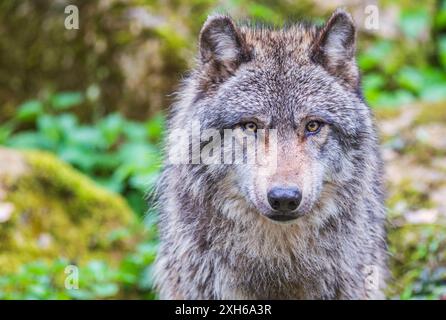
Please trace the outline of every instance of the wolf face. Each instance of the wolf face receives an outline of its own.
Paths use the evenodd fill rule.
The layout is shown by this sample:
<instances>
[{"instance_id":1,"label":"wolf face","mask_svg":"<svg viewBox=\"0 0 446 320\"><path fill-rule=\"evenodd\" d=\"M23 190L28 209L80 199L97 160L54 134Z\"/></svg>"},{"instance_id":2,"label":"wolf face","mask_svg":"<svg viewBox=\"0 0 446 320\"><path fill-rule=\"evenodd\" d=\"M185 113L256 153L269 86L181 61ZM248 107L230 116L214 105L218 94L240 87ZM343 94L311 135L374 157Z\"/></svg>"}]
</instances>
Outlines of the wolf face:
<instances>
[{"instance_id":1,"label":"wolf face","mask_svg":"<svg viewBox=\"0 0 446 320\"><path fill-rule=\"evenodd\" d=\"M367 145L366 139L373 131L368 109L362 101L358 83L359 76L354 57L354 27L350 16L342 11L336 11L323 27L298 25L282 30L253 29L248 27L237 27L229 17L219 15L210 17L203 27L200 37L200 65L194 90L193 119L199 119L202 129L211 128L222 130L229 128L237 128L254 133L262 131L275 130L276 158L270 165L246 164L228 166L226 170L233 171L236 183L249 205L253 206L260 214L273 220L282 222L291 221L310 212L319 205L324 189L327 193L331 187L351 178L354 173L353 163L361 154L361 148Z\"/></svg>"},{"instance_id":2,"label":"wolf face","mask_svg":"<svg viewBox=\"0 0 446 320\"><path fill-rule=\"evenodd\" d=\"M198 65L184 81L170 115L166 149L167 153L193 155L184 162L166 161L157 190L159 210L160 249L155 266L156 283L162 298L199 299L337 299L382 298L386 274L385 212L381 161L372 117L360 94L359 75L355 60L355 32L350 16L342 11L336 11L324 26L297 24L281 30L237 25L227 16L210 16L200 33ZM226 162L226 147L221 154L208 146L226 145L226 130L241 133L233 135L230 152L244 146L246 136L255 146L256 161ZM203 161L203 150L222 157L225 161L212 164ZM379 277L376 285L369 290L366 283L369 270L376 270ZM199 139L199 143L194 143L196 130L203 132L213 131L212 139ZM181 128L192 131L191 138L183 139L174 133ZM266 152L258 152L259 141Z\"/></svg>"}]
</instances>

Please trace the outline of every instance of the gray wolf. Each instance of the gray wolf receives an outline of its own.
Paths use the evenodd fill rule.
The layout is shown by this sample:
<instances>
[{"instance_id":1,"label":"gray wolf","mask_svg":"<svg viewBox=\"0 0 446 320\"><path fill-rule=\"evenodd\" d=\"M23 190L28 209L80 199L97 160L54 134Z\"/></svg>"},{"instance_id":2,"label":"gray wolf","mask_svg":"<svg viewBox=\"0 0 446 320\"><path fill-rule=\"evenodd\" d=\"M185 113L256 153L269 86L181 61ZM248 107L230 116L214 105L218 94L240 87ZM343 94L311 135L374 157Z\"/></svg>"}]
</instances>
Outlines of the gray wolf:
<instances>
[{"instance_id":1,"label":"gray wolf","mask_svg":"<svg viewBox=\"0 0 446 320\"><path fill-rule=\"evenodd\" d=\"M159 212L160 249L155 264L155 282L162 299L382 299L387 275L383 167L379 152L379 144L372 114L361 94L360 75L355 59L355 26L348 12L337 9L323 26L306 23L298 23L279 29L235 23L229 16L211 15L201 29L197 66L184 81L169 117L166 147L167 154L182 143L189 147L190 140L181 141L171 136L174 129L198 124L200 130L235 128L253 133L262 128L277 130L277 159L275 166L242 163L209 165L193 161L177 164L166 161L156 193Z\"/></svg>"}]
</instances>

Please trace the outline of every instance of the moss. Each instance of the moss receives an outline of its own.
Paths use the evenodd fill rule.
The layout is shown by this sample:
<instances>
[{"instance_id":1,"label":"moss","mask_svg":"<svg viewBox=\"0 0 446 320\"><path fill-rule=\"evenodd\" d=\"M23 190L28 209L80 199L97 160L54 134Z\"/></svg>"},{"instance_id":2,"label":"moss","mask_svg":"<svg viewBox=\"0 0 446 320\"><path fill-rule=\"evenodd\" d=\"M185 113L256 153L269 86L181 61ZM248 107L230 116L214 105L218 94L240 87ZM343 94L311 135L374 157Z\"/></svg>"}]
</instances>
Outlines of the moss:
<instances>
[{"instance_id":1,"label":"moss","mask_svg":"<svg viewBox=\"0 0 446 320\"><path fill-rule=\"evenodd\" d=\"M434 277L424 275L433 273L446 265L446 226L438 224L414 225L408 224L400 227L395 227L390 229L388 238L389 242L389 249L391 254L390 265L392 273L392 278L389 282L388 295L390 297L409 298L414 296L428 293L429 283Z\"/></svg>"},{"instance_id":2,"label":"moss","mask_svg":"<svg viewBox=\"0 0 446 320\"><path fill-rule=\"evenodd\" d=\"M397 108L384 107L380 108L377 108L373 110L374 113L377 120L386 120L395 118L401 113L401 109Z\"/></svg>"},{"instance_id":3,"label":"moss","mask_svg":"<svg viewBox=\"0 0 446 320\"><path fill-rule=\"evenodd\" d=\"M420 112L414 121L414 125L418 125L435 122L438 123L446 123L446 102L440 102L438 103L429 103L431 104L426 103L421 106Z\"/></svg>"},{"instance_id":4,"label":"moss","mask_svg":"<svg viewBox=\"0 0 446 320\"><path fill-rule=\"evenodd\" d=\"M387 207L393 208L402 201L404 201L408 209L412 210L416 210L422 208L431 208L433 205L429 198L429 193L417 190L413 185L412 180L408 179L405 179L396 185L391 186L392 192L387 201Z\"/></svg>"},{"instance_id":5,"label":"moss","mask_svg":"<svg viewBox=\"0 0 446 320\"><path fill-rule=\"evenodd\" d=\"M446 156L446 150L438 149L421 141L412 138L412 139L406 141L406 145L399 151L405 155L410 155L418 164L423 165L429 166L433 158L437 157L441 158Z\"/></svg>"},{"instance_id":6,"label":"moss","mask_svg":"<svg viewBox=\"0 0 446 320\"><path fill-rule=\"evenodd\" d=\"M13 271L22 263L37 260L49 260L62 257L77 263L94 258L105 258L109 261L116 261L131 245L133 239L116 239L110 235L123 228L135 228L133 214L124 199L101 188L88 178L79 173L69 166L48 153L33 151L23 152L23 158L27 168L21 176L13 178L5 176L0 183L6 190L6 197L3 201L12 203L15 209L10 219L4 223L0 223L0 273Z\"/></svg>"}]
</instances>

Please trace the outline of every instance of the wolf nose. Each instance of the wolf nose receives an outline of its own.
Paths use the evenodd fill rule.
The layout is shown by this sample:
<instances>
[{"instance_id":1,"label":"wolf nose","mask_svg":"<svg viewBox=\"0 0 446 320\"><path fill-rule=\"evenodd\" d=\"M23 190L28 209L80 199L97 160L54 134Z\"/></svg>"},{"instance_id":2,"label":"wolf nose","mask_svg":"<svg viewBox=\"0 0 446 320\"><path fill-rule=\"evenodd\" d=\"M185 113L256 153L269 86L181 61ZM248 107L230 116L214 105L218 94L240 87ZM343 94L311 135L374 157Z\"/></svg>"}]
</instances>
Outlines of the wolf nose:
<instances>
[{"instance_id":1,"label":"wolf nose","mask_svg":"<svg viewBox=\"0 0 446 320\"><path fill-rule=\"evenodd\" d=\"M295 210L299 205L301 201L302 197L301 193L298 188L294 187L283 188L279 187L274 187L269 191L267 195L268 201L271 206L274 210L280 211L285 213Z\"/></svg>"}]
</instances>

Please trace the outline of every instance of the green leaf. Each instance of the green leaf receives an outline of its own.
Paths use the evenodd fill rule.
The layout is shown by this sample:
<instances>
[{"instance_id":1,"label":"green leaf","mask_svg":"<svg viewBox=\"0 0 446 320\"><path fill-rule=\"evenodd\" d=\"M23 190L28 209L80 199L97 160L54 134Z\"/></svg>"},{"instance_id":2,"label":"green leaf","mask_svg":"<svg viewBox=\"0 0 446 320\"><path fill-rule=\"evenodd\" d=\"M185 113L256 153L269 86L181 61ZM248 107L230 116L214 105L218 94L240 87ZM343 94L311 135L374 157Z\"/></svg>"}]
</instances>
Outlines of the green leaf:
<instances>
[{"instance_id":1,"label":"green leaf","mask_svg":"<svg viewBox=\"0 0 446 320\"><path fill-rule=\"evenodd\" d=\"M111 114L99 122L98 126L102 136L106 142L108 147L115 144L123 131L124 126L126 125L124 120L120 114L114 113L116 114Z\"/></svg>"},{"instance_id":2,"label":"green leaf","mask_svg":"<svg viewBox=\"0 0 446 320\"><path fill-rule=\"evenodd\" d=\"M391 54L393 50L393 46L391 42L387 41L379 41L371 47L367 49L364 53L360 55L358 61L359 65L362 70L370 70L381 65L383 61L386 61Z\"/></svg>"},{"instance_id":3,"label":"green leaf","mask_svg":"<svg viewBox=\"0 0 446 320\"><path fill-rule=\"evenodd\" d=\"M144 198L145 194L145 192L143 192L135 190L132 190L126 193L126 199L130 206L136 213L141 215L141 216L146 212L147 208L147 203Z\"/></svg>"},{"instance_id":4,"label":"green leaf","mask_svg":"<svg viewBox=\"0 0 446 320\"><path fill-rule=\"evenodd\" d=\"M426 101L435 102L439 101L444 100L446 99L446 83L442 83L444 84L435 84L428 86L425 87L421 93L421 98Z\"/></svg>"},{"instance_id":5,"label":"green leaf","mask_svg":"<svg viewBox=\"0 0 446 320\"><path fill-rule=\"evenodd\" d=\"M7 142L7 141L12 134L14 129L14 126L11 124L3 124L5 125L0 125L0 145L8 143Z\"/></svg>"},{"instance_id":6,"label":"green leaf","mask_svg":"<svg viewBox=\"0 0 446 320\"><path fill-rule=\"evenodd\" d=\"M80 289L76 290L67 290L68 295L72 298L74 299L83 300L90 300L95 298L93 293L83 289Z\"/></svg>"},{"instance_id":7,"label":"green leaf","mask_svg":"<svg viewBox=\"0 0 446 320\"><path fill-rule=\"evenodd\" d=\"M117 294L119 290L119 288L117 284L113 283L101 283L97 284L94 284L92 287L94 294L99 298L104 298L111 297Z\"/></svg>"},{"instance_id":8,"label":"green leaf","mask_svg":"<svg viewBox=\"0 0 446 320\"><path fill-rule=\"evenodd\" d=\"M16 119L23 122L28 122L35 121L37 117L39 117L43 112L43 103L37 100L29 100L19 106L17 112L15 116Z\"/></svg>"},{"instance_id":9,"label":"green leaf","mask_svg":"<svg viewBox=\"0 0 446 320\"><path fill-rule=\"evenodd\" d=\"M446 36L443 36L439 38L438 43L439 51L439 55L440 61L443 67L446 68Z\"/></svg>"},{"instance_id":10,"label":"green leaf","mask_svg":"<svg viewBox=\"0 0 446 320\"><path fill-rule=\"evenodd\" d=\"M6 146L17 148L30 149L55 150L55 144L42 134L40 133L25 131L12 136L5 142Z\"/></svg>"},{"instance_id":11,"label":"green leaf","mask_svg":"<svg viewBox=\"0 0 446 320\"><path fill-rule=\"evenodd\" d=\"M83 127L78 127L70 133L70 135L66 137L69 144L75 146L83 146L86 148L91 148L106 149L107 144L99 129L91 126L81 126Z\"/></svg>"},{"instance_id":12,"label":"green leaf","mask_svg":"<svg viewBox=\"0 0 446 320\"><path fill-rule=\"evenodd\" d=\"M63 130L66 135L69 135L72 131L76 130L76 128L78 125L78 121L77 117L73 114L67 113L65 113L60 115L55 118L61 130Z\"/></svg>"},{"instance_id":13,"label":"green leaf","mask_svg":"<svg viewBox=\"0 0 446 320\"><path fill-rule=\"evenodd\" d=\"M146 126L149 139L153 141L159 141L161 138L164 131L165 121L164 117L160 114L158 114L155 116L147 122Z\"/></svg>"},{"instance_id":14,"label":"green leaf","mask_svg":"<svg viewBox=\"0 0 446 320\"><path fill-rule=\"evenodd\" d=\"M362 80L362 83L364 90L373 90L382 88L385 84L385 80L383 76L381 74L375 73L372 73L365 75Z\"/></svg>"},{"instance_id":15,"label":"green leaf","mask_svg":"<svg viewBox=\"0 0 446 320\"><path fill-rule=\"evenodd\" d=\"M159 170L155 170L152 172L136 174L132 177L131 176L130 182L129 180L131 186L136 189L144 192L144 191L148 190L154 186L159 176Z\"/></svg>"},{"instance_id":16,"label":"green leaf","mask_svg":"<svg viewBox=\"0 0 446 320\"><path fill-rule=\"evenodd\" d=\"M445 27L446 27L446 1L442 1L440 8L435 17L435 25L437 29L441 29Z\"/></svg>"},{"instance_id":17,"label":"green leaf","mask_svg":"<svg viewBox=\"0 0 446 320\"><path fill-rule=\"evenodd\" d=\"M82 93L78 92L63 92L54 95L51 100L51 104L54 109L59 110L65 110L80 104L84 101L84 97Z\"/></svg>"},{"instance_id":18,"label":"green leaf","mask_svg":"<svg viewBox=\"0 0 446 320\"><path fill-rule=\"evenodd\" d=\"M154 276L153 265L148 265L150 266L145 267L143 271L142 272L141 277L138 283L138 288L142 290L149 290L153 288L154 284L153 280Z\"/></svg>"},{"instance_id":19,"label":"green leaf","mask_svg":"<svg viewBox=\"0 0 446 320\"><path fill-rule=\"evenodd\" d=\"M53 116L47 115L42 115L44 116L38 118L37 122L37 126L40 132L50 141L54 143L59 143L62 137L62 132L61 132L59 127L57 118Z\"/></svg>"},{"instance_id":20,"label":"green leaf","mask_svg":"<svg viewBox=\"0 0 446 320\"><path fill-rule=\"evenodd\" d=\"M91 172L93 167L94 167L95 163L94 159L92 158L93 154L92 152L85 148L75 147L63 146L59 149L58 156L63 160L71 164L85 172Z\"/></svg>"},{"instance_id":21,"label":"green leaf","mask_svg":"<svg viewBox=\"0 0 446 320\"><path fill-rule=\"evenodd\" d=\"M407 37L417 39L430 28L430 16L427 10L423 8L416 8L418 9L403 10L399 20L400 27L403 32Z\"/></svg>"},{"instance_id":22,"label":"green leaf","mask_svg":"<svg viewBox=\"0 0 446 320\"><path fill-rule=\"evenodd\" d=\"M148 136L148 132L147 128L143 125L139 123L133 122L127 122L123 129L124 134L128 140L135 142L137 141L146 142Z\"/></svg>"},{"instance_id":23,"label":"green leaf","mask_svg":"<svg viewBox=\"0 0 446 320\"><path fill-rule=\"evenodd\" d=\"M398 83L402 88L407 89L411 91L416 93L420 92L421 89L425 83L425 80L423 75L419 70L412 67L403 67L405 68L401 69L396 78Z\"/></svg>"},{"instance_id":24,"label":"green leaf","mask_svg":"<svg viewBox=\"0 0 446 320\"><path fill-rule=\"evenodd\" d=\"M389 92L383 92L378 98L376 102L376 106L383 107L399 107L410 103L414 101L414 97L410 92L403 90L395 90L397 91Z\"/></svg>"},{"instance_id":25,"label":"green leaf","mask_svg":"<svg viewBox=\"0 0 446 320\"><path fill-rule=\"evenodd\" d=\"M101 178L95 178L95 179L100 185L109 190L113 192L120 193L121 193L126 185L124 181L120 179L116 178L116 174L111 177Z\"/></svg>"}]
</instances>

